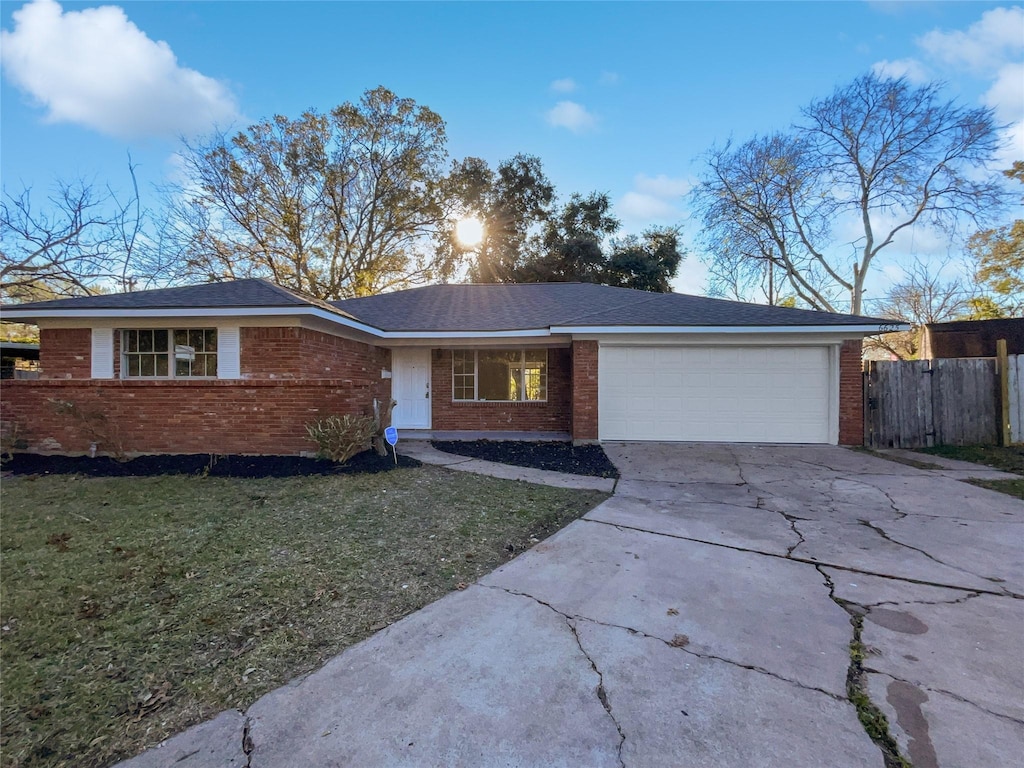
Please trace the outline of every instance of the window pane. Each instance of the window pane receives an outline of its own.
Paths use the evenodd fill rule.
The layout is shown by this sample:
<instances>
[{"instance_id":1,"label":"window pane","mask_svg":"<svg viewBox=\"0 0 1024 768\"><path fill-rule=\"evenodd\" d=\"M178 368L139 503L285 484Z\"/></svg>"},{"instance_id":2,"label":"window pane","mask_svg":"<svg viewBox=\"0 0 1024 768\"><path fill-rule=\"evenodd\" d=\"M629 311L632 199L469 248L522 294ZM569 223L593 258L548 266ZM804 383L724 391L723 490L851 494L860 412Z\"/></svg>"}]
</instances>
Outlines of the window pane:
<instances>
[{"instance_id":1,"label":"window pane","mask_svg":"<svg viewBox=\"0 0 1024 768\"><path fill-rule=\"evenodd\" d=\"M205 375L209 377L217 377L217 357L216 353L205 355L206 364L205 369Z\"/></svg>"},{"instance_id":2,"label":"window pane","mask_svg":"<svg viewBox=\"0 0 1024 768\"><path fill-rule=\"evenodd\" d=\"M176 360L175 367L175 377L186 377L190 375L190 363L186 360Z\"/></svg>"},{"instance_id":3,"label":"window pane","mask_svg":"<svg viewBox=\"0 0 1024 768\"><path fill-rule=\"evenodd\" d=\"M154 356L149 354L139 356L140 368L140 376L155 376L155 369Z\"/></svg>"},{"instance_id":4,"label":"window pane","mask_svg":"<svg viewBox=\"0 0 1024 768\"><path fill-rule=\"evenodd\" d=\"M127 357L128 367L128 376L140 376L140 359L138 355L131 355Z\"/></svg>"},{"instance_id":5,"label":"window pane","mask_svg":"<svg viewBox=\"0 0 1024 768\"><path fill-rule=\"evenodd\" d=\"M528 350L525 354L524 389L524 400L547 400L547 350Z\"/></svg>"},{"instance_id":6,"label":"window pane","mask_svg":"<svg viewBox=\"0 0 1024 768\"><path fill-rule=\"evenodd\" d=\"M124 334L123 342L126 352L138 352L138 335L137 331L126 331Z\"/></svg>"},{"instance_id":7,"label":"window pane","mask_svg":"<svg viewBox=\"0 0 1024 768\"><path fill-rule=\"evenodd\" d=\"M509 400L516 399L517 385L513 378L513 370L521 365L521 350L479 350L478 355L478 372L479 376L478 395L480 400Z\"/></svg>"},{"instance_id":8,"label":"window pane","mask_svg":"<svg viewBox=\"0 0 1024 768\"><path fill-rule=\"evenodd\" d=\"M167 330L157 330L153 332L154 334L154 352L168 352L168 337L169 335Z\"/></svg>"},{"instance_id":9,"label":"window pane","mask_svg":"<svg viewBox=\"0 0 1024 768\"><path fill-rule=\"evenodd\" d=\"M174 341L175 345L183 345L188 344L188 331L181 329L176 329L174 332Z\"/></svg>"},{"instance_id":10,"label":"window pane","mask_svg":"<svg viewBox=\"0 0 1024 768\"><path fill-rule=\"evenodd\" d=\"M153 352L153 331L138 331L139 343L139 352Z\"/></svg>"},{"instance_id":11,"label":"window pane","mask_svg":"<svg viewBox=\"0 0 1024 768\"><path fill-rule=\"evenodd\" d=\"M209 329L204 331L205 339L204 349L208 352L215 352L217 349L217 333L216 329Z\"/></svg>"},{"instance_id":12,"label":"window pane","mask_svg":"<svg viewBox=\"0 0 1024 768\"><path fill-rule=\"evenodd\" d=\"M156 370L156 375L165 377L169 375L168 368L168 355L159 355L155 356Z\"/></svg>"},{"instance_id":13,"label":"window pane","mask_svg":"<svg viewBox=\"0 0 1024 768\"><path fill-rule=\"evenodd\" d=\"M198 352L204 351L203 336L203 330L189 330L189 340L187 343L191 346Z\"/></svg>"}]
</instances>

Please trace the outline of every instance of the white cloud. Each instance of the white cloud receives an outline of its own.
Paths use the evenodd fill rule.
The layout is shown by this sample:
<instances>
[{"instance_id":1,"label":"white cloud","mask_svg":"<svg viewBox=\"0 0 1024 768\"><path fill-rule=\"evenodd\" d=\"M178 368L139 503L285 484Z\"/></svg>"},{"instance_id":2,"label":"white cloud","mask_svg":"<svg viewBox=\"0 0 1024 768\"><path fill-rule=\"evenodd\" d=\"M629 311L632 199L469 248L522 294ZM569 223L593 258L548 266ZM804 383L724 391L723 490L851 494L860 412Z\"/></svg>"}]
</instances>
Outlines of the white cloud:
<instances>
[{"instance_id":1,"label":"white cloud","mask_svg":"<svg viewBox=\"0 0 1024 768\"><path fill-rule=\"evenodd\" d=\"M653 195L634 191L629 191L621 198L616 206L623 216L631 220L650 222L674 218L679 211L669 202Z\"/></svg>"},{"instance_id":2,"label":"white cloud","mask_svg":"<svg viewBox=\"0 0 1024 768\"><path fill-rule=\"evenodd\" d=\"M997 160L1001 166L1009 167L1013 162L1024 157L1024 62L1007 63L1000 68L992 85L982 97L982 102L994 111L996 119L1007 126L1001 131L1004 145Z\"/></svg>"},{"instance_id":3,"label":"white cloud","mask_svg":"<svg viewBox=\"0 0 1024 768\"><path fill-rule=\"evenodd\" d=\"M571 93L577 89L577 83L571 78L561 78L553 81L550 85L551 90L558 93Z\"/></svg>"},{"instance_id":4,"label":"white cloud","mask_svg":"<svg viewBox=\"0 0 1024 768\"><path fill-rule=\"evenodd\" d=\"M872 67L872 71L878 76L895 79L904 78L912 84L921 85L927 83L931 79L927 69L920 61L912 58L906 58L892 61L884 60L875 63Z\"/></svg>"},{"instance_id":5,"label":"white cloud","mask_svg":"<svg viewBox=\"0 0 1024 768\"><path fill-rule=\"evenodd\" d=\"M964 65L976 71L984 71L998 68L1003 61L1024 51L1024 9L1017 6L1010 8L996 8L983 13L980 20L971 25L966 31L958 30L947 32L936 29L920 37L917 42L929 55L949 65Z\"/></svg>"},{"instance_id":6,"label":"white cloud","mask_svg":"<svg viewBox=\"0 0 1024 768\"><path fill-rule=\"evenodd\" d=\"M668 177L664 173L654 177L638 174L634 179L634 187L641 192L664 198L681 197L689 192L693 187L693 181L689 179Z\"/></svg>"},{"instance_id":7,"label":"white cloud","mask_svg":"<svg viewBox=\"0 0 1024 768\"><path fill-rule=\"evenodd\" d=\"M55 0L34 0L13 13L14 29L0 32L3 67L7 80L46 107L46 121L76 123L120 138L191 136L234 119L238 112L233 96L223 83L180 65L167 42L152 40L128 19L121 7L107 6L65 12Z\"/></svg>"},{"instance_id":8,"label":"white cloud","mask_svg":"<svg viewBox=\"0 0 1024 768\"><path fill-rule=\"evenodd\" d=\"M597 121L596 117L580 104L575 102L566 100L558 102L546 115L548 123L557 127L563 127L574 133L582 133L594 128Z\"/></svg>"},{"instance_id":9,"label":"white cloud","mask_svg":"<svg viewBox=\"0 0 1024 768\"><path fill-rule=\"evenodd\" d=\"M683 196L689 192L693 185L691 180L683 178L675 178L662 174L653 177L638 173L634 178L633 189L625 194L617 201L616 210L623 218L627 229L637 230L651 224L672 224L681 220L685 215L682 208Z\"/></svg>"},{"instance_id":10,"label":"white cloud","mask_svg":"<svg viewBox=\"0 0 1024 768\"><path fill-rule=\"evenodd\" d=\"M609 71L603 71L600 76L599 80L599 84L603 86L612 86L616 85L620 82L621 78L618 73Z\"/></svg>"}]
</instances>

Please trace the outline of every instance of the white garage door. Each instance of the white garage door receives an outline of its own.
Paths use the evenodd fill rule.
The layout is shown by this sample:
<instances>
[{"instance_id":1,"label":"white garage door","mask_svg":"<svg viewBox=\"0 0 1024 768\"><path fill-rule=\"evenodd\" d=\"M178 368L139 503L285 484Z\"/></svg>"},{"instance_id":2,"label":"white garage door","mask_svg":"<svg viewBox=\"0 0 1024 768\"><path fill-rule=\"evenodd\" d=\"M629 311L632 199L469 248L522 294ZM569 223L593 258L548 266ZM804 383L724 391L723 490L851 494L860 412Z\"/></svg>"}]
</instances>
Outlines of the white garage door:
<instances>
[{"instance_id":1,"label":"white garage door","mask_svg":"<svg viewBox=\"0 0 1024 768\"><path fill-rule=\"evenodd\" d=\"M601 346L599 358L599 433L602 440L652 440L793 443L825 443L830 441L830 388L829 351L827 347L688 347Z\"/></svg>"}]
</instances>

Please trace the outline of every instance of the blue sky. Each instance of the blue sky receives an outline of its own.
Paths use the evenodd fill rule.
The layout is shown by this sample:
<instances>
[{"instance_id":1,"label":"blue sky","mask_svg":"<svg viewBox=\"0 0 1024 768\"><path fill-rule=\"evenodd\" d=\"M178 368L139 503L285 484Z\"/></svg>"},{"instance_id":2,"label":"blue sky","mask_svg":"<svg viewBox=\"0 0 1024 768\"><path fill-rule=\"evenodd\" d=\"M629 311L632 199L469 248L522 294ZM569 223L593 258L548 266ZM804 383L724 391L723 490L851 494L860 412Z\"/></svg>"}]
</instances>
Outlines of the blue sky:
<instances>
[{"instance_id":1,"label":"blue sky","mask_svg":"<svg viewBox=\"0 0 1024 768\"><path fill-rule=\"evenodd\" d=\"M173 176L178 133L201 134L215 124L234 128L275 113L293 116L310 107L325 110L380 84L432 108L446 120L452 157L481 156L493 164L520 151L539 155L561 195L598 190L610 193L622 220L634 231L652 223L681 223L692 236L683 195L701 169L700 155L714 144L788 125L806 102L875 67L914 78L946 80L950 98L994 107L1003 123L1020 123L1024 114L1024 12L1010 5L978 2L542 3L144 2L88 3L0 2L4 74L0 88L0 172L8 193L28 184L41 191L57 179L86 178L124 188L128 150L138 165L144 196L156 201L148 188ZM700 292L704 269L692 254L676 283L680 290ZM911 248L942 255L948 244L922 237ZM892 258L879 274L878 288L900 274ZM1015 149L1005 157L1024 156L1018 124Z\"/></svg>"}]
</instances>

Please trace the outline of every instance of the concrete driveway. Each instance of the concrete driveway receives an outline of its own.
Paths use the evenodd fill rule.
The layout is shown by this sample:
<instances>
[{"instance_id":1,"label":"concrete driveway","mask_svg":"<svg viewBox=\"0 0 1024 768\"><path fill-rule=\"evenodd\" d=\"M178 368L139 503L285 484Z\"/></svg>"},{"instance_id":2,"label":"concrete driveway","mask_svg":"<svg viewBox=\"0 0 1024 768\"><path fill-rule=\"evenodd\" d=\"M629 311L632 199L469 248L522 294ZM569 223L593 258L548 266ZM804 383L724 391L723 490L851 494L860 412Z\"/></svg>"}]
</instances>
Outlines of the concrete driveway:
<instances>
[{"instance_id":1,"label":"concrete driveway","mask_svg":"<svg viewBox=\"0 0 1024 768\"><path fill-rule=\"evenodd\" d=\"M487 766L882 766L897 750L917 767L1018 765L1024 745L1024 502L944 476L839 448L677 444L617 444L604 446L623 474L613 497L570 526L465 590L450 595L342 653L318 672L264 696L245 713L229 712L128 763L134 768L153 766ZM869 736L850 697L874 725Z\"/></svg>"}]
</instances>

